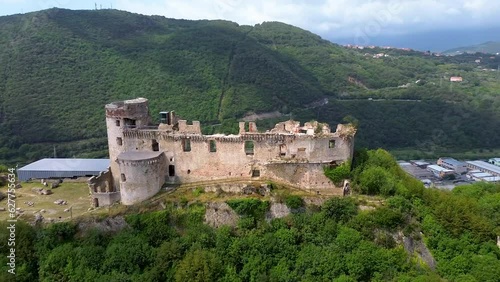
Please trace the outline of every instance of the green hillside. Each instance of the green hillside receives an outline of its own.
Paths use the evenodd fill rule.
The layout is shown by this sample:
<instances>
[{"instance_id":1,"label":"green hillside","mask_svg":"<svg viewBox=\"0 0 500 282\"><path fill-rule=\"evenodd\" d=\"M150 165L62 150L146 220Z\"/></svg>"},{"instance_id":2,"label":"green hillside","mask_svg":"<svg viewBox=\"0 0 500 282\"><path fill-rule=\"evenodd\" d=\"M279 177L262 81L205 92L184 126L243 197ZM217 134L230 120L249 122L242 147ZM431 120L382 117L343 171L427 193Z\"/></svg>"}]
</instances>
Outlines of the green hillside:
<instances>
[{"instance_id":1,"label":"green hillside","mask_svg":"<svg viewBox=\"0 0 500 282\"><path fill-rule=\"evenodd\" d=\"M456 48L444 51L443 53L445 54L454 55L466 53L481 53L492 54L496 54L500 52L500 42L495 42L489 41L491 42L486 42L481 44L470 46Z\"/></svg>"},{"instance_id":2,"label":"green hillside","mask_svg":"<svg viewBox=\"0 0 500 282\"><path fill-rule=\"evenodd\" d=\"M101 157L107 155L103 106L114 100L142 97L149 98L152 115L162 110L174 110L183 118L201 120L206 133L231 131L235 129L236 121L252 111L258 113L277 110L301 120L320 119L334 125L349 115L359 120L360 130L356 144L369 147L383 146L388 149L430 151L425 146L433 146L437 151L462 152L477 148L489 150L500 147L500 135L491 133L500 130L499 80L496 73L477 70L473 62L430 57L418 52L397 53L376 60L362 52L343 48L307 31L283 23L271 22L253 26L242 26L226 21L197 21L177 20L154 16L146 16L115 10L75 11L60 9L51 9L28 14L0 17L0 163L24 162L52 155L55 147L59 157ZM442 76L463 75L466 82L456 86L442 81ZM385 98L384 102L367 103L368 98ZM330 102L320 107L314 107L326 97ZM393 99L425 100L404 103ZM408 88L397 88L410 83ZM265 121L260 124L268 124L275 121Z\"/></svg>"}]
</instances>

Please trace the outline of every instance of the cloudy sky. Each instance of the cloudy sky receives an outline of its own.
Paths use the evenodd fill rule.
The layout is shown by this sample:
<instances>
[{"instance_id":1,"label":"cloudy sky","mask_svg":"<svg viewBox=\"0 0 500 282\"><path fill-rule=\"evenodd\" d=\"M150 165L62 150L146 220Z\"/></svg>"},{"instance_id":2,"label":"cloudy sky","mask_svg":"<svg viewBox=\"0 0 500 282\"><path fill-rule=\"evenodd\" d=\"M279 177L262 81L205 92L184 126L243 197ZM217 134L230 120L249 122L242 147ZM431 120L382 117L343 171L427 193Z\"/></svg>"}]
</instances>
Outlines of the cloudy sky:
<instances>
[{"instance_id":1,"label":"cloudy sky","mask_svg":"<svg viewBox=\"0 0 500 282\"><path fill-rule=\"evenodd\" d=\"M438 29L449 30L478 29L488 27L500 27L500 1L496 0L337 0L255 0L251 1L235 0L91 0L0 0L0 15L23 13L54 7L74 9L93 9L96 3L98 8L112 8L148 15L161 15L173 18L196 19L224 19L234 21L240 24L252 25L266 21L279 21L291 24L311 31L329 39L352 37L359 43L368 42L370 38L381 36L405 35Z\"/></svg>"}]
</instances>

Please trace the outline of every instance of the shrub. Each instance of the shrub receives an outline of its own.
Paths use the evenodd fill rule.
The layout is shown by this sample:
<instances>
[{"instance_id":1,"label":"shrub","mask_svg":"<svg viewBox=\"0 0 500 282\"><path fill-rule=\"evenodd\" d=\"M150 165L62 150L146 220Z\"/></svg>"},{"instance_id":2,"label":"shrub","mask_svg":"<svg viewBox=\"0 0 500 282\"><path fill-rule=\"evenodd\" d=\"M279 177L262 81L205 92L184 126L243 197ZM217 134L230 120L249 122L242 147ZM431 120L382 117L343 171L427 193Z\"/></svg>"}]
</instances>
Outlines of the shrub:
<instances>
[{"instance_id":1,"label":"shrub","mask_svg":"<svg viewBox=\"0 0 500 282\"><path fill-rule=\"evenodd\" d=\"M395 181L392 175L385 169L381 167L375 166L370 166L361 172L359 179L359 183L362 193L372 195L381 194L386 196L394 194L396 189Z\"/></svg>"},{"instance_id":2,"label":"shrub","mask_svg":"<svg viewBox=\"0 0 500 282\"><path fill-rule=\"evenodd\" d=\"M351 163L349 162L344 162L344 163L338 166L333 168L329 167L325 167L324 171L325 175L326 176L337 186L341 185L342 181L346 179L350 178L351 170Z\"/></svg>"},{"instance_id":3,"label":"shrub","mask_svg":"<svg viewBox=\"0 0 500 282\"><path fill-rule=\"evenodd\" d=\"M297 209L303 207L304 205L303 199L299 196L294 195L290 195L285 198L285 204L291 209Z\"/></svg>"},{"instance_id":4,"label":"shrub","mask_svg":"<svg viewBox=\"0 0 500 282\"><path fill-rule=\"evenodd\" d=\"M205 190L201 187L195 187L197 188L193 189L193 195L196 197L200 196L201 194L205 192Z\"/></svg>"},{"instance_id":5,"label":"shrub","mask_svg":"<svg viewBox=\"0 0 500 282\"><path fill-rule=\"evenodd\" d=\"M325 217L331 218L343 222L347 222L351 218L357 214L358 210L356 204L352 198L341 198L335 197L326 201L323 205L321 209Z\"/></svg>"},{"instance_id":6,"label":"shrub","mask_svg":"<svg viewBox=\"0 0 500 282\"><path fill-rule=\"evenodd\" d=\"M257 199L240 199L230 200L226 202L235 212L242 216L248 216L253 217L257 219L263 218L269 207L269 202L265 201L261 201Z\"/></svg>"}]
</instances>

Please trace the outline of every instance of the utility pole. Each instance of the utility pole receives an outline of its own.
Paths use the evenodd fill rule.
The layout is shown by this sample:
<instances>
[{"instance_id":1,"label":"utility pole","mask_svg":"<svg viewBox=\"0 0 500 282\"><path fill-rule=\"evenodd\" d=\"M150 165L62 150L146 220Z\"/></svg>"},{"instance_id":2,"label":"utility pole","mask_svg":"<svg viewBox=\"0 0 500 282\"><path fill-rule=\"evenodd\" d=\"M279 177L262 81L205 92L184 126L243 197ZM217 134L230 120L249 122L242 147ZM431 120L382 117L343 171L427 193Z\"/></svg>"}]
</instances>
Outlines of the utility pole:
<instances>
[{"instance_id":1,"label":"utility pole","mask_svg":"<svg viewBox=\"0 0 500 282\"><path fill-rule=\"evenodd\" d=\"M56 158L57 158L56 152L56 148L54 144L53 149L53 157Z\"/></svg>"}]
</instances>

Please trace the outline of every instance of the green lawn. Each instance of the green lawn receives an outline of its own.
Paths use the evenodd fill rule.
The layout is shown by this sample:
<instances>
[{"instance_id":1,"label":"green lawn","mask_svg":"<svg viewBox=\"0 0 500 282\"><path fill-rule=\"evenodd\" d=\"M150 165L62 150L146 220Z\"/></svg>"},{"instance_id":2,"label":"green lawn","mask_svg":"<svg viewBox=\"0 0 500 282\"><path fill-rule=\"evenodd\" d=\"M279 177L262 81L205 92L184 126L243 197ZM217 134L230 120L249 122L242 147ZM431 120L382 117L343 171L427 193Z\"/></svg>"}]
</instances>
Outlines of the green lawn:
<instances>
[{"instance_id":1,"label":"green lawn","mask_svg":"<svg viewBox=\"0 0 500 282\"><path fill-rule=\"evenodd\" d=\"M52 219L59 220L69 219L71 216L71 212L64 212L65 209L72 208L72 216L75 217L87 213L90 206L90 201L88 187L86 182L63 182L58 188L52 189L53 194L49 195L40 195L32 191L32 188L48 188L37 182L25 182L21 183L23 187L16 190L16 206L25 212L18 218L29 221L33 219L35 213L43 209L46 211L41 213L46 220ZM0 220L5 220L9 218L9 211L0 211ZM53 202L59 199L67 201L67 205L58 205ZM0 206L7 208L7 199L0 201ZM34 204L31 208L25 202L33 202ZM1 191L6 192L5 186Z\"/></svg>"}]
</instances>

